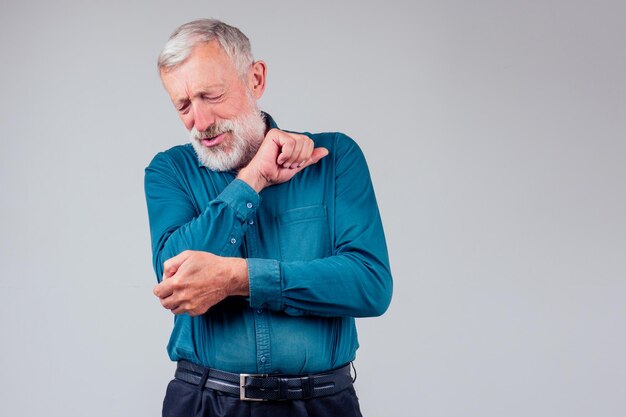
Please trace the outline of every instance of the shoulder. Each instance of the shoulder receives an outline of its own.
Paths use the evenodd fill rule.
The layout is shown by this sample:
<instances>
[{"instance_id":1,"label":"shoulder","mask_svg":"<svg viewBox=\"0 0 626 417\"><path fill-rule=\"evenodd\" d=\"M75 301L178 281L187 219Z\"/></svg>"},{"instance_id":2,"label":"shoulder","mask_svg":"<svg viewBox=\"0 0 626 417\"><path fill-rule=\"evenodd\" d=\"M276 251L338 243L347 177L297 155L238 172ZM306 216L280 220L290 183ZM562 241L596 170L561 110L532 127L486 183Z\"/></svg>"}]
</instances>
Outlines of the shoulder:
<instances>
[{"instance_id":1,"label":"shoulder","mask_svg":"<svg viewBox=\"0 0 626 417\"><path fill-rule=\"evenodd\" d=\"M341 132L324 132L320 133L302 132L291 132L294 133L303 134L311 138L314 142L316 147L324 147L336 158L341 158L347 154L351 154L355 153L358 155L362 155L362 151L355 140L349 136Z\"/></svg>"},{"instance_id":2,"label":"shoulder","mask_svg":"<svg viewBox=\"0 0 626 417\"><path fill-rule=\"evenodd\" d=\"M178 145L164 151L157 153L153 158L146 169L146 171L153 169L159 170L162 169L174 169L174 167L192 167L197 165L197 158L195 152L190 144L186 144L184 145Z\"/></svg>"}]
</instances>

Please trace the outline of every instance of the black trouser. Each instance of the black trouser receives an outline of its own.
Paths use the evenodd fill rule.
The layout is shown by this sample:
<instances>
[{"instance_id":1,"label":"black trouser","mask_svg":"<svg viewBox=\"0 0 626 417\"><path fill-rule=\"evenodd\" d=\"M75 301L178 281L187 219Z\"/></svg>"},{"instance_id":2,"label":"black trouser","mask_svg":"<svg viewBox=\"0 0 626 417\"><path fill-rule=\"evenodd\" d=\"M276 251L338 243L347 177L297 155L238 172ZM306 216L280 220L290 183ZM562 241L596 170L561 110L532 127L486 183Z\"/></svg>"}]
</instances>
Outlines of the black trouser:
<instances>
[{"instance_id":1,"label":"black trouser","mask_svg":"<svg viewBox=\"0 0 626 417\"><path fill-rule=\"evenodd\" d=\"M304 417L362 417L356 394L352 386L344 390L332 395L302 400L251 402L241 400L235 396L205 388L176 379L169 383L163 405L163 417Z\"/></svg>"}]
</instances>

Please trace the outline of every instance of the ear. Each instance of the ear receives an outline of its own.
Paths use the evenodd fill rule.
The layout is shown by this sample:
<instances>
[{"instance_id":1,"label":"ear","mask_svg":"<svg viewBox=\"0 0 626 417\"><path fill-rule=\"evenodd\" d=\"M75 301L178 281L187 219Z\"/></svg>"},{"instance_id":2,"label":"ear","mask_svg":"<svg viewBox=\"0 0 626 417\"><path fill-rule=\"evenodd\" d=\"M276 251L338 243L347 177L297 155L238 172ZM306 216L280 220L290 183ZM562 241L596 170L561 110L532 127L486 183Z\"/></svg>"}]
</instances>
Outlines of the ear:
<instances>
[{"instance_id":1,"label":"ear","mask_svg":"<svg viewBox=\"0 0 626 417\"><path fill-rule=\"evenodd\" d=\"M252 66L249 71L248 78L248 86L253 95L257 100L261 97L263 93L265 88L266 72L266 65L264 61L256 61Z\"/></svg>"}]
</instances>

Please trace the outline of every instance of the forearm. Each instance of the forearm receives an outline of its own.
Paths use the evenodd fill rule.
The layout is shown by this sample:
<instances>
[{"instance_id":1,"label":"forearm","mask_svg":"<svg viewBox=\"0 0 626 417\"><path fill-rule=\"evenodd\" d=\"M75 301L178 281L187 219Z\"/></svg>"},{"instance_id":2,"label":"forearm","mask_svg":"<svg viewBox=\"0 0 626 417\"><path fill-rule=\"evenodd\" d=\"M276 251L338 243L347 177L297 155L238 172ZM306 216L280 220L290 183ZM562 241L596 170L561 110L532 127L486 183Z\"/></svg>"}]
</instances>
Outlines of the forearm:
<instances>
[{"instance_id":1,"label":"forearm","mask_svg":"<svg viewBox=\"0 0 626 417\"><path fill-rule=\"evenodd\" d=\"M387 265L379 263L369 263L356 254L346 254L308 262L286 262L281 265L283 280L283 299L285 306L284 311L290 314L312 314L338 316L367 317L380 316L387 310L391 299L392 289L391 275Z\"/></svg>"},{"instance_id":2,"label":"forearm","mask_svg":"<svg viewBox=\"0 0 626 417\"><path fill-rule=\"evenodd\" d=\"M206 251L221 256L232 256L241 244L249 221L255 213L259 203L259 197L246 185L239 181L234 181L215 199L211 201L201 214L180 226L165 238L158 253L162 261L167 259L185 250L193 250Z\"/></svg>"},{"instance_id":3,"label":"forearm","mask_svg":"<svg viewBox=\"0 0 626 417\"><path fill-rule=\"evenodd\" d=\"M268 308L294 315L345 316L360 317L379 316L385 312L390 302L392 290L392 280L388 265L378 262L363 261L358 254L346 254L310 261L283 262L261 259L248 259L250 279L250 303L253 308Z\"/></svg>"},{"instance_id":4,"label":"forearm","mask_svg":"<svg viewBox=\"0 0 626 417\"><path fill-rule=\"evenodd\" d=\"M172 163L168 156L162 153L155 157L146 170L145 188L151 235L154 267L158 280L162 278L164 261L186 250L206 251L221 256L233 256L240 246L247 228L249 220L253 218L260 202L260 196L243 181L235 180L226 185L218 194L211 198L205 199L204 207L198 207L198 200L190 192L184 180L179 174L180 169Z\"/></svg>"}]
</instances>

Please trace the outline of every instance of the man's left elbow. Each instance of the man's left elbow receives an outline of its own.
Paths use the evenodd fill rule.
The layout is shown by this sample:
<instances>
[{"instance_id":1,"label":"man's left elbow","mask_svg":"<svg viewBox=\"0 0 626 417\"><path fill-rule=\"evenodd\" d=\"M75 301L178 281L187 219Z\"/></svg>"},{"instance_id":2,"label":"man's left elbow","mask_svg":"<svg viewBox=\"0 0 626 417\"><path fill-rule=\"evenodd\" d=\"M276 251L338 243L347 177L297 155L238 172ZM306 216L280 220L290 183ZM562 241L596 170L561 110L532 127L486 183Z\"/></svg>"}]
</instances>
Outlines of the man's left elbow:
<instances>
[{"instance_id":1,"label":"man's left elbow","mask_svg":"<svg viewBox=\"0 0 626 417\"><path fill-rule=\"evenodd\" d=\"M383 315L388 309L390 305L391 301L391 293L389 293L389 294L383 301L379 302L375 309L373 311L372 317L378 317Z\"/></svg>"},{"instance_id":2,"label":"man's left elbow","mask_svg":"<svg viewBox=\"0 0 626 417\"><path fill-rule=\"evenodd\" d=\"M369 306L366 316L369 317L378 317L383 315L388 309L390 305L392 297L393 289L392 281L390 275L376 292L374 296L370 299Z\"/></svg>"}]
</instances>

